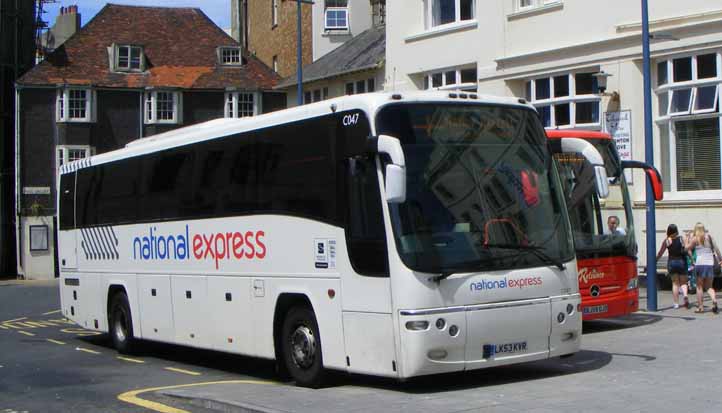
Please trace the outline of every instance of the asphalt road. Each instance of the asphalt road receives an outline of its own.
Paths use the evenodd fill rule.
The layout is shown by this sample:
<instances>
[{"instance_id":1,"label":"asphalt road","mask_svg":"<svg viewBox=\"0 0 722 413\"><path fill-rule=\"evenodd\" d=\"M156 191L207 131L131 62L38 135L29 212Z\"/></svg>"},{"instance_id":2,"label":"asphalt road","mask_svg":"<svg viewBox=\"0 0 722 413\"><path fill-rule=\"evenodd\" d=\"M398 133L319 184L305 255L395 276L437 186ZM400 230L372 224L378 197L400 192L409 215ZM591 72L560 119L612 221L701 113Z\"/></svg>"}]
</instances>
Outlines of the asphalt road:
<instances>
[{"instance_id":1,"label":"asphalt road","mask_svg":"<svg viewBox=\"0 0 722 413\"><path fill-rule=\"evenodd\" d=\"M480 371L418 378L406 383L358 375L333 374L328 386L319 390L300 389L279 382L271 362L209 351L152 343L143 344L141 354L121 358L110 345L108 337L81 329L63 318L59 311L57 282L28 282L0 281L0 413L29 412L160 412L165 413L225 411L233 411L237 405L252 405L268 408L257 411L434 412L486 411L509 412L605 411L705 412L722 410L722 316L671 308L669 293L660 294L660 313L639 313L618 319L585 323L582 351L567 359L553 359Z\"/></svg>"},{"instance_id":2,"label":"asphalt road","mask_svg":"<svg viewBox=\"0 0 722 413\"><path fill-rule=\"evenodd\" d=\"M215 352L197 350L183 347L150 343L143 345L140 354L121 358L113 348L107 335L86 331L66 320L59 311L58 287L56 282L24 282L0 281L0 413L30 412L148 412L153 410L119 400L119 396L130 391L195 383L250 379L276 379L273 363ZM197 405L192 411L206 411ZM151 394L143 399L159 399ZM172 400L162 400L166 405L173 404Z\"/></svg>"}]
</instances>

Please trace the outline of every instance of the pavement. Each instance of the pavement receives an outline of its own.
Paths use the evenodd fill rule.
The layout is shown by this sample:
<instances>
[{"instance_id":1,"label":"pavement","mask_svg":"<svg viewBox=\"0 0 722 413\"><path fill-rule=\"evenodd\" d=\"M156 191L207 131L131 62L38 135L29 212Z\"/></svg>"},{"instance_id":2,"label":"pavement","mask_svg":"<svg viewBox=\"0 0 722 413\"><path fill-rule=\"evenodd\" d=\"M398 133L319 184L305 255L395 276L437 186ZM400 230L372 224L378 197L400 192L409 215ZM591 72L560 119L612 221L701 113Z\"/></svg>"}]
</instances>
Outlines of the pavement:
<instances>
[{"instance_id":1,"label":"pavement","mask_svg":"<svg viewBox=\"0 0 722 413\"><path fill-rule=\"evenodd\" d=\"M510 412L609 411L641 412L722 411L722 315L713 315L709 301L705 314L696 314L691 310L672 308L671 291L661 291L658 295L659 312L649 313L644 311L625 317L584 323L583 349L571 358L555 359L457 374L449 374L418 378L407 382L364 376L334 373L327 387L315 390L296 387L288 383L244 380L149 390L145 397L158 401L169 400L177 411L213 411L255 413L342 411L346 413L359 412ZM640 308L646 308L646 292L643 288L640 292ZM689 297L692 304L696 303L696 297Z\"/></svg>"}]
</instances>

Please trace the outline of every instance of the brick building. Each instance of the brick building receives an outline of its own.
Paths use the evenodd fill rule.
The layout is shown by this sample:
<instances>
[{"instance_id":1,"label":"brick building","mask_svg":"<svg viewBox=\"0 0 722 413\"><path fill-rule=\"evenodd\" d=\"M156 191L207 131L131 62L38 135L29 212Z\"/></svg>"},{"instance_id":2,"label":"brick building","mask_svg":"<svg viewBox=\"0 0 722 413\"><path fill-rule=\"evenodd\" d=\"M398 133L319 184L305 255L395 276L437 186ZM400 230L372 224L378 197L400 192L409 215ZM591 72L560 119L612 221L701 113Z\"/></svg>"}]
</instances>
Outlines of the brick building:
<instances>
[{"instance_id":1,"label":"brick building","mask_svg":"<svg viewBox=\"0 0 722 413\"><path fill-rule=\"evenodd\" d=\"M292 0L271 0L263 1L231 0L232 35L240 42L253 54L283 77L287 77L296 73L297 51L297 2ZM302 58L303 66L312 62L312 5L302 4Z\"/></svg>"},{"instance_id":2,"label":"brick building","mask_svg":"<svg viewBox=\"0 0 722 413\"><path fill-rule=\"evenodd\" d=\"M18 129L16 206L18 241L18 272L28 278L52 277L57 268L55 248L55 227L56 171L62 164L87 156L120 148L134 140L184 126L216 118L250 116L285 107L285 95L271 90L280 78L268 66L242 49L241 45L219 28L200 9L106 5L87 25L47 56L46 60L20 78L16 86L20 109L17 116Z\"/></svg>"}]
</instances>

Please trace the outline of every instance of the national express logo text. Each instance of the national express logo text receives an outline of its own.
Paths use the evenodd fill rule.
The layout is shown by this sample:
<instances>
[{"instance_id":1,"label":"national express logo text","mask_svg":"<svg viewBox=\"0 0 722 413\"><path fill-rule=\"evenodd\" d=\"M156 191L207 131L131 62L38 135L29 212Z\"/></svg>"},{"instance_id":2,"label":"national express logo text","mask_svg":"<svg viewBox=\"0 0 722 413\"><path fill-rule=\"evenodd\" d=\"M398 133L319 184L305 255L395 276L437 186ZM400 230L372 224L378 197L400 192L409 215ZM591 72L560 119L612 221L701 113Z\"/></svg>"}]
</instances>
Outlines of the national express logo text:
<instances>
[{"instance_id":1,"label":"national express logo text","mask_svg":"<svg viewBox=\"0 0 722 413\"><path fill-rule=\"evenodd\" d=\"M470 283L470 291L481 291L501 289L512 288L516 288L521 289L526 287L541 286L543 283L543 279L539 277L509 278L505 277L501 279L491 280L482 280L478 282L474 282Z\"/></svg>"},{"instance_id":2,"label":"national express logo text","mask_svg":"<svg viewBox=\"0 0 722 413\"><path fill-rule=\"evenodd\" d=\"M176 234L159 234L156 227L149 227L147 235L139 235L133 239L133 260L212 260L215 264L215 269L219 269L220 263L227 260L262 259L266 256L267 250L263 240L266 232L262 231L204 233L192 233L186 224L184 233Z\"/></svg>"}]
</instances>

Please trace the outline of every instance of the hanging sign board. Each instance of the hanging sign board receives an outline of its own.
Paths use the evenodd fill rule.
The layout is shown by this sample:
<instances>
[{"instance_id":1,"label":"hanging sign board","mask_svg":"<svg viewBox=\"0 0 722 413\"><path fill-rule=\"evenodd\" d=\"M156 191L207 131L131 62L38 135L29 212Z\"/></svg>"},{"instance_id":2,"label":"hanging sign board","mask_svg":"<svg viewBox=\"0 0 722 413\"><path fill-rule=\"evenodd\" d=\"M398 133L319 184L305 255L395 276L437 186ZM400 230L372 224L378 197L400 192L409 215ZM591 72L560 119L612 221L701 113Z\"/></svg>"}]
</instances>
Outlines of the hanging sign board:
<instances>
[{"instance_id":1,"label":"hanging sign board","mask_svg":"<svg viewBox=\"0 0 722 413\"><path fill-rule=\"evenodd\" d=\"M621 160L632 160L632 138L631 109L617 112L605 112L604 119L604 128L605 132L609 133L614 140ZM632 171L628 169L625 173L628 183L632 183Z\"/></svg>"}]
</instances>

